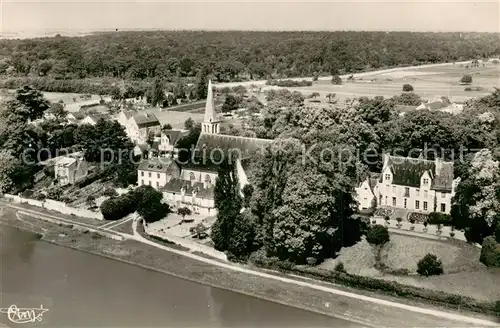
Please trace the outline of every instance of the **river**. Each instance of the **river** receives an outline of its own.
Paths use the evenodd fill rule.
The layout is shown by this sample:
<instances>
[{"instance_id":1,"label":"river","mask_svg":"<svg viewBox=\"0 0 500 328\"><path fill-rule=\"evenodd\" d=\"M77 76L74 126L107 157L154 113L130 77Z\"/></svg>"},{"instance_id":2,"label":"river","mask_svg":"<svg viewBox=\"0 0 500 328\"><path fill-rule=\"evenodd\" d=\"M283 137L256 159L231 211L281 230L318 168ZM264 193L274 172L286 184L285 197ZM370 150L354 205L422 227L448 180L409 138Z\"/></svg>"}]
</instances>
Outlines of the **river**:
<instances>
[{"instance_id":1,"label":"river","mask_svg":"<svg viewBox=\"0 0 500 328\"><path fill-rule=\"evenodd\" d=\"M65 327L289 327L356 327L353 323L240 294L195 283L117 261L59 246L39 240L36 235L8 227L0 225L0 308L7 308L13 304L21 308L39 308L50 309L44 313L42 322L26 324L22 326ZM0 322L11 326L20 326L10 322L6 314L0 312Z\"/></svg>"}]
</instances>

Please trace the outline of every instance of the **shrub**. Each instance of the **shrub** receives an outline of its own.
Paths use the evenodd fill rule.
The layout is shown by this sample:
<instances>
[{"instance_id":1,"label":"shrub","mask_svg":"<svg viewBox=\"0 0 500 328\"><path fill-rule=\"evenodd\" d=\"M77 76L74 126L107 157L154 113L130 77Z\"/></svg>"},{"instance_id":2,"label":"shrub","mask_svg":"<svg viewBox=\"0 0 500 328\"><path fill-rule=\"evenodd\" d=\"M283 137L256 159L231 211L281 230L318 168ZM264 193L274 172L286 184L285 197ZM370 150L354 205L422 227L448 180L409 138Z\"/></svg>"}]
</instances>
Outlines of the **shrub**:
<instances>
[{"instance_id":1,"label":"shrub","mask_svg":"<svg viewBox=\"0 0 500 328\"><path fill-rule=\"evenodd\" d=\"M468 92L472 91L472 88L468 87L467 87L463 89L465 90L464 91Z\"/></svg>"},{"instance_id":2,"label":"shrub","mask_svg":"<svg viewBox=\"0 0 500 328\"><path fill-rule=\"evenodd\" d=\"M500 267L500 244L496 242L495 238L493 236L489 236L484 239L481 250L480 261L484 264L489 267Z\"/></svg>"},{"instance_id":3,"label":"shrub","mask_svg":"<svg viewBox=\"0 0 500 328\"><path fill-rule=\"evenodd\" d=\"M346 271L342 262L338 262L335 267L334 270L338 272L343 272L345 273Z\"/></svg>"},{"instance_id":4,"label":"shrub","mask_svg":"<svg viewBox=\"0 0 500 328\"><path fill-rule=\"evenodd\" d=\"M103 191L103 195L109 197L113 197L118 196L118 195L117 191L113 188L107 188Z\"/></svg>"},{"instance_id":5,"label":"shrub","mask_svg":"<svg viewBox=\"0 0 500 328\"><path fill-rule=\"evenodd\" d=\"M390 240L388 230L387 228L381 225L375 225L369 229L367 235L366 234L366 239L370 244L375 245L382 245L389 241Z\"/></svg>"},{"instance_id":6,"label":"shrub","mask_svg":"<svg viewBox=\"0 0 500 328\"><path fill-rule=\"evenodd\" d=\"M414 91L414 89L412 85L410 84L404 84L402 90L402 91L406 92L410 92Z\"/></svg>"},{"instance_id":7,"label":"shrub","mask_svg":"<svg viewBox=\"0 0 500 328\"><path fill-rule=\"evenodd\" d=\"M316 258L312 257L307 257L306 259L306 263L311 266L314 266L317 262Z\"/></svg>"},{"instance_id":8,"label":"shrub","mask_svg":"<svg viewBox=\"0 0 500 328\"><path fill-rule=\"evenodd\" d=\"M500 300L495 302L494 311L497 316L500 317Z\"/></svg>"},{"instance_id":9,"label":"shrub","mask_svg":"<svg viewBox=\"0 0 500 328\"><path fill-rule=\"evenodd\" d=\"M417 264L417 272L419 275L426 276L439 275L443 273L443 271L442 262L433 254L426 254Z\"/></svg>"},{"instance_id":10,"label":"shrub","mask_svg":"<svg viewBox=\"0 0 500 328\"><path fill-rule=\"evenodd\" d=\"M499 242L500 244L500 222L498 222L496 226L495 233L495 238L498 244Z\"/></svg>"},{"instance_id":11,"label":"shrub","mask_svg":"<svg viewBox=\"0 0 500 328\"><path fill-rule=\"evenodd\" d=\"M450 215L442 213L434 212L433 212L428 215L428 221L426 221L430 224L439 225L439 224L446 225L450 225L452 220Z\"/></svg>"},{"instance_id":12,"label":"shrub","mask_svg":"<svg viewBox=\"0 0 500 328\"><path fill-rule=\"evenodd\" d=\"M461 83L464 84L471 84L473 81L472 76L468 74L465 74L460 80Z\"/></svg>"},{"instance_id":13,"label":"shrub","mask_svg":"<svg viewBox=\"0 0 500 328\"><path fill-rule=\"evenodd\" d=\"M266 85L276 86L283 87L299 87L312 86L312 81L309 81L305 80L299 81L288 79L284 80L267 80Z\"/></svg>"},{"instance_id":14,"label":"shrub","mask_svg":"<svg viewBox=\"0 0 500 328\"><path fill-rule=\"evenodd\" d=\"M339 75L336 75L332 76L331 84L337 85L341 85L342 84L342 80Z\"/></svg>"},{"instance_id":15,"label":"shrub","mask_svg":"<svg viewBox=\"0 0 500 328\"><path fill-rule=\"evenodd\" d=\"M411 224L415 224L415 219L411 218L410 217L409 221Z\"/></svg>"},{"instance_id":16,"label":"shrub","mask_svg":"<svg viewBox=\"0 0 500 328\"><path fill-rule=\"evenodd\" d=\"M177 213L177 214L182 216L183 220L187 214L188 216L192 214L192 211L187 207L180 207L182 208L178 208Z\"/></svg>"},{"instance_id":17,"label":"shrub","mask_svg":"<svg viewBox=\"0 0 500 328\"><path fill-rule=\"evenodd\" d=\"M403 218L400 217L396 218L396 221L399 223L403 222L402 221L402 219Z\"/></svg>"}]
</instances>

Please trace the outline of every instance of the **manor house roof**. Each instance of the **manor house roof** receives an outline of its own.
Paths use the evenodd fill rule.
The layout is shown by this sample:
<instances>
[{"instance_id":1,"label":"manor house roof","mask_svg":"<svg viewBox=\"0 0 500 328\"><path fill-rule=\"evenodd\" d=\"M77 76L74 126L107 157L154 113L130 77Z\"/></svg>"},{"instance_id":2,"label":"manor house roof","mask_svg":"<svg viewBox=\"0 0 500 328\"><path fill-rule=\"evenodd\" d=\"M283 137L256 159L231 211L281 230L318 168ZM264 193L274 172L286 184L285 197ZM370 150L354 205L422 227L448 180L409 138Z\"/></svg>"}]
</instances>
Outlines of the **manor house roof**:
<instances>
[{"instance_id":1,"label":"manor house roof","mask_svg":"<svg viewBox=\"0 0 500 328\"><path fill-rule=\"evenodd\" d=\"M223 154L228 157L231 153L232 158L240 157L241 159L248 158L260 151L264 150L266 146L270 144L272 140L228 135L212 134L202 133L199 138L196 147L197 151L200 152L204 149L207 156L213 155L214 156L219 156Z\"/></svg>"}]
</instances>

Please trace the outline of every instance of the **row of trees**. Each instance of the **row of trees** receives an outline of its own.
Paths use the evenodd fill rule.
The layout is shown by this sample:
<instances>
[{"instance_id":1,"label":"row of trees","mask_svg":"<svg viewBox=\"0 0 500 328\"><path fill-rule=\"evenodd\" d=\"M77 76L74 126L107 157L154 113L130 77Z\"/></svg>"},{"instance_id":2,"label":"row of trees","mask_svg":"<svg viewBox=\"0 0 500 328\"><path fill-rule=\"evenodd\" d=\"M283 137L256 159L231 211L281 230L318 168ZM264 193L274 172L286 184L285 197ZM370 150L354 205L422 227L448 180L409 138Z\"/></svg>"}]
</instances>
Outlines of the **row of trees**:
<instances>
[{"instance_id":1,"label":"row of trees","mask_svg":"<svg viewBox=\"0 0 500 328\"><path fill-rule=\"evenodd\" d=\"M1 40L0 45L0 74L14 76L48 76L57 79L80 79L86 77L110 77L133 79L141 79L159 77L173 80L177 77L194 77L208 64L209 71L220 82L247 78L280 78L356 72L372 68L454 61L465 59L484 57L500 53L498 34L459 33L361 32L241 32L143 31L139 32L100 33L83 37L61 37L21 40Z\"/></svg>"}]
</instances>

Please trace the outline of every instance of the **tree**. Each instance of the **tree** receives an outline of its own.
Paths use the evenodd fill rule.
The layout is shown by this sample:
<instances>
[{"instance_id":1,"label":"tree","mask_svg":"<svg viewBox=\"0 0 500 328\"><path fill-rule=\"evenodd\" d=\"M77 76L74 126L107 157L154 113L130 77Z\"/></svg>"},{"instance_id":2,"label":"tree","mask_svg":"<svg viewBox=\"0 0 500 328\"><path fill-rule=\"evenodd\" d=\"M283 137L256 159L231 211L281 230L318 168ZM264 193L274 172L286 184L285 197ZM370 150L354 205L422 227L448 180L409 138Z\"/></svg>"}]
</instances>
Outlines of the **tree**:
<instances>
[{"instance_id":1,"label":"tree","mask_svg":"<svg viewBox=\"0 0 500 328\"><path fill-rule=\"evenodd\" d=\"M59 103L54 103L50 105L49 112L51 114L57 119L55 120L61 121L65 120L68 113L65 109L63 104Z\"/></svg>"},{"instance_id":2,"label":"tree","mask_svg":"<svg viewBox=\"0 0 500 328\"><path fill-rule=\"evenodd\" d=\"M418 95L413 92L405 92L399 96L395 96L390 99L394 102L394 104L400 105L413 106L417 106L421 104L422 103L422 99Z\"/></svg>"},{"instance_id":3,"label":"tree","mask_svg":"<svg viewBox=\"0 0 500 328\"><path fill-rule=\"evenodd\" d=\"M214 200L217 211L217 217L216 221L212 227L211 237L215 248L221 251L225 251L230 249L230 241L235 225L235 221L240 214L242 202L234 163L230 163L226 158L219 167L214 192Z\"/></svg>"},{"instance_id":4,"label":"tree","mask_svg":"<svg viewBox=\"0 0 500 328\"><path fill-rule=\"evenodd\" d=\"M441 261L437 259L436 255L430 253L426 255L417 263L417 273L422 276L426 276L426 277L434 275L439 275L443 273L443 269Z\"/></svg>"},{"instance_id":5,"label":"tree","mask_svg":"<svg viewBox=\"0 0 500 328\"><path fill-rule=\"evenodd\" d=\"M198 141L199 137L201 133L201 124L197 123L191 128L186 136L180 138L177 142L175 147L179 150L178 155L178 161L181 163L185 163L189 162L192 158L197 156L197 154L193 154L192 152L194 148Z\"/></svg>"},{"instance_id":6,"label":"tree","mask_svg":"<svg viewBox=\"0 0 500 328\"><path fill-rule=\"evenodd\" d=\"M413 86L410 84L404 84L402 90L404 92L413 92L414 90Z\"/></svg>"},{"instance_id":7,"label":"tree","mask_svg":"<svg viewBox=\"0 0 500 328\"><path fill-rule=\"evenodd\" d=\"M208 66L203 66L199 71L197 74L196 78L195 87L195 93L196 99L206 99L207 95L208 76L210 71L209 70Z\"/></svg>"},{"instance_id":8,"label":"tree","mask_svg":"<svg viewBox=\"0 0 500 328\"><path fill-rule=\"evenodd\" d=\"M16 194L19 192L24 190L32 184L34 167L25 163L13 156L11 151L4 149L0 150L0 193L11 193Z\"/></svg>"},{"instance_id":9,"label":"tree","mask_svg":"<svg viewBox=\"0 0 500 328\"><path fill-rule=\"evenodd\" d=\"M162 129L165 130L172 130L172 126L171 125L167 123L168 124L163 125Z\"/></svg>"},{"instance_id":10,"label":"tree","mask_svg":"<svg viewBox=\"0 0 500 328\"><path fill-rule=\"evenodd\" d=\"M186 130L190 130L194 127L195 123L193 119L190 116L184 123L184 127Z\"/></svg>"},{"instance_id":11,"label":"tree","mask_svg":"<svg viewBox=\"0 0 500 328\"><path fill-rule=\"evenodd\" d=\"M8 105L15 114L22 116L26 120L35 120L41 118L46 110L50 108L50 103L46 100L41 92L29 86L24 86L24 87L16 91L15 101L11 101Z\"/></svg>"},{"instance_id":12,"label":"tree","mask_svg":"<svg viewBox=\"0 0 500 328\"><path fill-rule=\"evenodd\" d=\"M160 220L166 216L170 211L170 209L168 205L162 202L163 194L150 186L143 185L134 190L134 194L136 199L137 212L147 223L154 222Z\"/></svg>"},{"instance_id":13,"label":"tree","mask_svg":"<svg viewBox=\"0 0 500 328\"><path fill-rule=\"evenodd\" d=\"M188 215L188 216L192 214L192 211L187 207L180 207L182 208L178 208L177 213L177 214L182 216L182 217L184 221L185 216Z\"/></svg>"},{"instance_id":14,"label":"tree","mask_svg":"<svg viewBox=\"0 0 500 328\"><path fill-rule=\"evenodd\" d=\"M230 94L225 97L225 100L222 106L222 111L224 112L228 112L234 110L238 108L241 101L242 100Z\"/></svg>"},{"instance_id":15,"label":"tree","mask_svg":"<svg viewBox=\"0 0 500 328\"><path fill-rule=\"evenodd\" d=\"M246 184L243 188L242 190L243 194L243 202L245 207L249 207L252 196L254 189L252 185L250 184Z\"/></svg>"},{"instance_id":16,"label":"tree","mask_svg":"<svg viewBox=\"0 0 500 328\"><path fill-rule=\"evenodd\" d=\"M335 75L332 78L331 83L335 85L341 85L342 83L342 79L339 77L341 76Z\"/></svg>"},{"instance_id":17,"label":"tree","mask_svg":"<svg viewBox=\"0 0 500 328\"><path fill-rule=\"evenodd\" d=\"M162 79L158 77L159 78L156 78L147 95L147 102L153 106L159 106L163 104L163 103L166 99L163 83Z\"/></svg>"},{"instance_id":18,"label":"tree","mask_svg":"<svg viewBox=\"0 0 500 328\"><path fill-rule=\"evenodd\" d=\"M320 96L321 95L317 92L313 92L312 94L311 92L311 98L314 98L315 100L315 98Z\"/></svg>"},{"instance_id":19,"label":"tree","mask_svg":"<svg viewBox=\"0 0 500 328\"><path fill-rule=\"evenodd\" d=\"M366 236L366 240L371 244L376 246L383 245L388 242L390 240L388 231L387 227L385 227L381 225L373 225L368 231Z\"/></svg>"},{"instance_id":20,"label":"tree","mask_svg":"<svg viewBox=\"0 0 500 328\"><path fill-rule=\"evenodd\" d=\"M472 76L468 74L465 75L464 74L460 80L461 83L464 84L471 84L473 81Z\"/></svg>"},{"instance_id":21,"label":"tree","mask_svg":"<svg viewBox=\"0 0 500 328\"><path fill-rule=\"evenodd\" d=\"M338 103L336 102L338 101L334 100L336 96L336 93L329 93L326 95L326 99L327 98L329 103Z\"/></svg>"}]
</instances>

